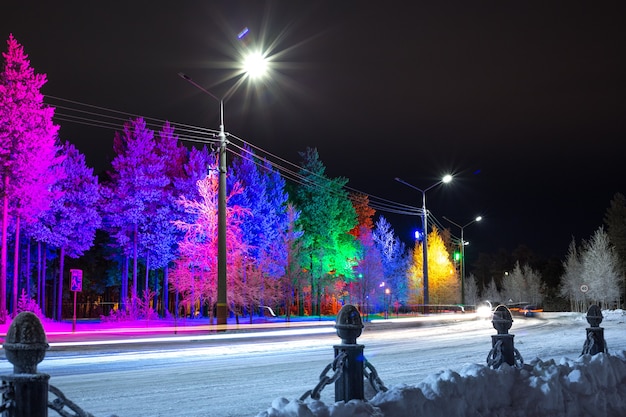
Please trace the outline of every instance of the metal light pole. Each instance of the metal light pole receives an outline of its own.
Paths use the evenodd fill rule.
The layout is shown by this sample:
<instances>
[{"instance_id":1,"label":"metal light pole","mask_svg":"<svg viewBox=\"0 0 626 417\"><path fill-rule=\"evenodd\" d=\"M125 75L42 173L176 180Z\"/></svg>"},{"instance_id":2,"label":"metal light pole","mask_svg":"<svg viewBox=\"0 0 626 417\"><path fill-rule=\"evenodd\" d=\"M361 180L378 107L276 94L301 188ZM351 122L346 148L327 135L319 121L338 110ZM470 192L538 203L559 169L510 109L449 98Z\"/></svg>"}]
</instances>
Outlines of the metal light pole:
<instances>
[{"instance_id":1,"label":"metal light pole","mask_svg":"<svg viewBox=\"0 0 626 417\"><path fill-rule=\"evenodd\" d=\"M423 190L396 177L395 180L422 193L422 223L424 236L422 245L423 247L423 287L424 309L424 313L428 313L429 296L428 289L428 268L427 245L427 237L428 233L427 228L426 192L435 187L443 183L449 183L453 177L448 174L443 177L440 181Z\"/></svg>"},{"instance_id":2,"label":"metal light pole","mask_svg":"<svg viewBox=\"0 0 626 417\"><path fill-rule=\"evenodd\" d=\"M465 259L464 248L466 244L464 240L464 228L476 222L480 222L483 218L480 216L478 216L474 219L466 224L462 226L451 220L445 216L443 216L444 219L456 226L460 228L461 240L460 245L461 243L461 274L460 272L461 280L461 304L464 305L465 303L464 285L465 279Z\"/></svg>"},{"instance_id":3,"label":"metal light pole","mask_svg":"<svg viewBox=\"0 0 626 417\"><path fill-rule=\"evenodd\" d=\"M227 91L221 99L216 96L196 82L181 71L178 75L198 89L218 101L220 105L220 126L218 135L219 141L219 154L218 169L219 173L218 196L218 224L217 285L217 307L216 314L218 326L227 324L228 311L227 294L227 273L226 220L226 175L227 171L226 156L226 148L227 144L226 135L224 127L224 102L236 89L240 85L241 79ZM264 62L259 54L253 54L249 56L255 60L255 68L250 67L251 62L246 63L246 68L244 74L256 77L260 75L259 68L264 66Z\"/></svg>"}]
</instances>

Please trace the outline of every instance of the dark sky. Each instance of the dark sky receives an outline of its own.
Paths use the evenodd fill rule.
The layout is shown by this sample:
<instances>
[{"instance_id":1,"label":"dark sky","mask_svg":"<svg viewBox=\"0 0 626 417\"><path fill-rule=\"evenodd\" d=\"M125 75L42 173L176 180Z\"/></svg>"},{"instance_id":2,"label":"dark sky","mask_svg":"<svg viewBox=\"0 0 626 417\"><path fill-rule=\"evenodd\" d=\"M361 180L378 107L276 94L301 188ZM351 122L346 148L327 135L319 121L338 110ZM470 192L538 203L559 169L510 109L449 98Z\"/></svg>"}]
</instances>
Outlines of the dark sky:
<instances>
[{"instance_id":1,"label":"dark sky","mask_svg":"<svg viewBox=\"0 0 626 417\"><path fill-rule=\"evenodd\" d=\"M225 129L267 151L297 164L305 146L317 147L329 175L348 177L350 186L377 197L412 205L421 205L421 194L393 180L396 176L424 190L446 173L455 173L455 181L427 192L428 209L444 224L443 215L463 225L480 213L485 221L465 228L468 261L479 252L511 251L522 243L540 255L563 258L572 237L586 240L603 222L604 214L615 192L626 193L625 135L626 65L626 3L617 1L588 2L483 1L477 2L361 1L136 1L51 1L9 2L0 13L0 34L5 41L11 32L24 47L36 71L49 77L43 94L118 111L217 129L218 104L176 75L182 71L219 96L232 84L222 81L232 73L220 63L232 61L241 45L236 36L246 26L248 47L271 46L275 66L272 79L251 95L242 87L226 102ZM61 122L61 136L76 145L99 171L112 155L113 130ZM404 240L409 239L420 219L384 213Z\"/></svg>"}]
</instances>

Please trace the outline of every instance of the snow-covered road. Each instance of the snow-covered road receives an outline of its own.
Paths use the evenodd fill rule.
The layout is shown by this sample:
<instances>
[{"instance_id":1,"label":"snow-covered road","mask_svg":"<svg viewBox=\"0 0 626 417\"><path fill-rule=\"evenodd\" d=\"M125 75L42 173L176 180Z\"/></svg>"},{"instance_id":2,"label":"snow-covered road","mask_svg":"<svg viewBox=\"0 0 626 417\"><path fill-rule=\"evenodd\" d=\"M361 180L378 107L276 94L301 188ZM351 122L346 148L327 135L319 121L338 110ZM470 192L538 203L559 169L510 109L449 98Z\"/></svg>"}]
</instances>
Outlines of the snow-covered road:
<instances>
[{"instance_id":1,"label":"snow-covered road","mask_svg":"<svg viewBox=\"0 0 626 417\"><path fill-rule=\"evenodd\" d=\"M51 383L62 390L70 399L98 417L116 414L122 417L210 417L250 417L267 408L273 399L278 397L297 398L317 384L321 371L333 360L333 345L340 342L335 334L322 333L274 343L268 340L204 346L199 341L198 346L177 349L170 345L164 349L158 349L81 355L67 354L56 356L52 354L40 364L39 371L51 374ZM365 356L375 366L385 385L416 384L430 374L445 369L459 370L468 363L484 363L491 347L491 335L496 333L489 320L472 320L445 325L393 328L373 325L367 327L357 341L365 346ZM544 360L563 357L576 358L580 354L585 338L587 324L582 315L546 315L541 319L516 318L510 331L515 337L515 346L526 361L539 357ZM623 323L609 321L602 324L609 349L626 347L626 334ZM322 393L322 402L333 403L335 390L330 385ZM0 372L9 373L11 368L7 361L1 361Z\"/></svg>"}]
</instances>

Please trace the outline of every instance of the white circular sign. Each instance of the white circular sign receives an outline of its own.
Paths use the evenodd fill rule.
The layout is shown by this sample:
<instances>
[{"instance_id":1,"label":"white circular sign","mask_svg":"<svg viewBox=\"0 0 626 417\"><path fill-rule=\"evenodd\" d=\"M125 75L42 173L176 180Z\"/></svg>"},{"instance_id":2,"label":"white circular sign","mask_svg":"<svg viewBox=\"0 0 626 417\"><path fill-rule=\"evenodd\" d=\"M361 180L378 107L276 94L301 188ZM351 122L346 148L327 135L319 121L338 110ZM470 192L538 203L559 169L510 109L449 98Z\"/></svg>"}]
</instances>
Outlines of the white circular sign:
<instances>
[{"instance_id":1,"label":"white circular sign","mask_svg":"<svg viewBox=\"0 0 626 417\"><path fill-rule=\"evenodd\" d=\"M583 293L587 293L589 290L589 286L586 284L582 284L580 287L580 291Z\"/></svg>"}]
</instances>

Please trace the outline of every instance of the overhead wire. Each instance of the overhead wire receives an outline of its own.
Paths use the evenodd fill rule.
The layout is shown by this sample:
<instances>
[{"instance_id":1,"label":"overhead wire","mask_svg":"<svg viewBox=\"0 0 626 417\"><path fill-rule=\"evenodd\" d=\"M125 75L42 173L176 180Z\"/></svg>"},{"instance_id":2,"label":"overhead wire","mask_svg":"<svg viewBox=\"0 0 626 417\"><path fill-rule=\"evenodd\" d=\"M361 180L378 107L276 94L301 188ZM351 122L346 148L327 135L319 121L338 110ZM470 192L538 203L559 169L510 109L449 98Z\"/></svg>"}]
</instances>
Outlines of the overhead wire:
<instances>
[{"instance_id":1,"label":"overhead wire","mask_svg":"<svg viewBox=\"0 0 626 417\"><path fill-rule=\"evenodd\" d=\"M169 123L174 129L175 135L182 141L213 145L219 142L218 130L144 116L112 109L54 96L46 95L49 104L56 108L54 116L55 120L111 130L118 132L123 130L126 123L133 118L142 118L149 129L159 132L165 123ZM225 148L232 154L242 158L248 159L261 167L265 165L256 162L254 158L268 162L271 167L279 172L289 181L302 185L326 190L328 192L335 192L324 185L329 179L278 156L235 135L228 133L227 137L228 143L233 146ZM370 207L378 211L404 215L417 216L421 215L421 208L393 201L344 185L342 188L347 191L350 198L355 198L355 194L367 196ZM249 152L245 146L257 152ZM231 147L238 149L236 153ZM240 141L239 145L233 141Z\"/></svg>"}]
</instances>

